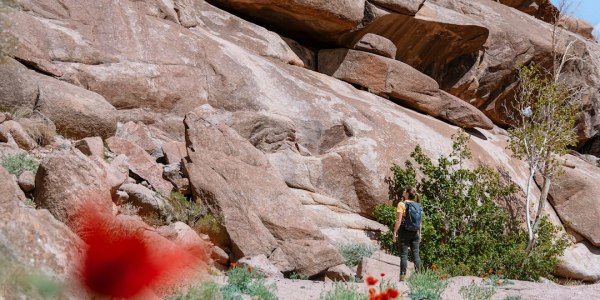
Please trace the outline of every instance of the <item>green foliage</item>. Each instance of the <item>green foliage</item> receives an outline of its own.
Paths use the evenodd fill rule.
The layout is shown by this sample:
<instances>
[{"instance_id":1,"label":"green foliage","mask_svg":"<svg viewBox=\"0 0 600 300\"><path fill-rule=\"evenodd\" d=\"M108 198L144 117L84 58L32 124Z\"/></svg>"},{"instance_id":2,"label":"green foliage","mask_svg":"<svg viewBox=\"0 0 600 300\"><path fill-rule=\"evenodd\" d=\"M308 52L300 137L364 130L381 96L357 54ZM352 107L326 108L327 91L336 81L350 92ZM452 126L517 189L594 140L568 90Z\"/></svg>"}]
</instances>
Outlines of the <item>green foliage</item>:
<instances>
[{"instance_id":1,"label":"green foliage","mask_svg":"<svg viewBox=\"0 0 600 300\"><path fill-rule=\"evenodd\" d=\"M464 161L472 156L467 146L469 137L462 131L453 136L453 152L448 156L441 156L435 163L417 146L411 156L418 165L418 170L422 177L416 186L422 198L422 205L424 210L421 255L424 265L441 265L452 275L474 275L483 274L490 269L501 271L508 277L535 281L540 277L548 277L566 246L566 242L563 237L554 238L558 230L545 219L539 233L540 238L535 251L528 255L525 250L527 245L527 233L516 224L510 224L508 211L496 205L496 201L504 200L509 201L516 190L516 185L506 183L499 173L484 165L469 169L464 166ZM409 160L403 168L396 166L392 167L393 177L389 179L390 191L403 191L407 183L417 182L415 169ZM376 219L393 229L393 223L391 216L394 212L394 207L387 205L381 205L376 208ZM382 246L394 253L396 247L391 242L391 234L381 236Z\"/></svg>"},{"instance_id":2,"label":"green foliage","mask_svg":"<svg viewBox=\"0 0 600 300\"><path fill-rule=\"evenodd\" d=\"M199 232L212 236L220 234L223 230L220 220L204 205L200 202L197 202L187 198L181 192L174 192L166 196L162 197L166 199L173 209L173 213L176 219L185 223Z\"/></svg>"},{"instance_id":3,"label":"green foliage","mask_svg":"<svg viewBox=\"0 0 600 300\"><path fill-rule=\"evenodd\" d=\"M362 300L367 299L367 295L361 292L356 286L352 285L350 286L344 283L339 282L334 285L332 290L322 292L320 298L322 300Z\"/></svg>"},{"instance_id":4,"label":"green foliage","mask_svg":"<svg viewBox=\"0 0 600 300\"><path fill-rule=\"evenodd\" d=\"M10 173L14 175L19 176L22 172L26 171L30 171L36 173L39 165L38 162L33 159L28 155L24 153L19 154L12 154L6 155L0 158L0 165L6 169Z\"/></svg>"},{"instance_id":5,"label":"green foliage","mask_svg":"<svg viewBox=\"0 0 600 300\"><path fill-rule=\"evenodd\" d=\"M33 208L37 208L37 206L34 200L30 198L26 198L24 202L25 205L30 207Z\"/></svg>"},{"instance_id":6,"label":"green foliage","mask_svg":"<svg viewBox=\"0 0 600 300\"><path fill-rule=\"evenodd\" d=\"M246 268L241 268L233 267L227 273L229 283L220 289L224 300L242 299L242 294L248 295L255 300L276 300L276 288L274 284L266 284L264 278L257 273Z\"/></svg>"},{"instance_id":7,"label":"green foliage","mask_svg":"<svg viewBox=\"0 0 600 300\"><path fill-rule=\"evenodd\" d=\"M432 300L442 300L441 295L448 285L448 281L443 279L439 277L439 272L435 272L430 270L424 270L424 271L412 274L408 279L408 285L410 289L410 300L421 300L425 299Z\"/></svg>"},{"instance_id":8,"label":"green foliage","mask_svg":"<svg viewBox=\"0 0 600 300\"><path fill-rule=\"evenodd\" d=\"M464 299L469 300L487 300L491 299L496 292L495 286L484 285L472 283L472 284L468 286L464 286L460 288L459 292L463 297Z\"/></svg>"},{"instance_id":9,"label":"green foliage","mask_svg":"<svg viewBox=\"0 0 600 300\"><path fill-rule=\"evenodd\" d=\"M60 299L64 298L61 283L54 278L46 274L40 270L33 269L16 263L6 258L0 252L0 286L3 288L1 293L9 298L11 295L25 297L22 299Z\"/></svg>"},{"instance_id":10,"label":"green foliage","mask_svg":"<svg viewBox=\"0 0 600 300\"><path fill-rule=\"evenodd\" d=\"M379 238L380 246L392 254L399 256L399 250L396 244L392 241L394 228L396 217L396 209L395 207L385 203L376 206L374 210L374 216L377 221L382 224L388 226L389 231L380 235ZM402 169L394 169L395 166L391 169L394 170L394 174L404 175L401 171ZM398 188L402 183L398 184L394 184L395 188ZM400 189L399 193L403 193Z\"/></svg>"},{"instance_id":11,"label":"green foliage","mask_svg":"<svg viewBox=\"0 0 600 300\"><path fill-rule=\"evenodd\" d=\"M520 81L520 87L515 109L521 114L516 118L517 126L509 129L510 141L510 148L516 158L522 159L529 163L536 164L550 163L550 169L556 169L559 165L554 157L546 157L548 153L560 156L567 153L568 148L577 144L577 137L575 129L575 123L580 113L580 105L572 98L572 92L566 84L554 81L551 77L544 74L539 65L517 67ZM530 114L522 114L525 109L530 110Z\"/></svg>"},{"instance_id":12,"label":"green foliage","mask_svg":"<svg viewBox=\"0 0 600 300\"><path fill-rule=\"evenodd\" d=\"M508 296L503 299L505 300L520 300L523 298L520 296Z\"/></svg>"},{"instance_id":13,"label":"green foliage","mask_svg":"<svg viewBox=\"0 0 600 300\"><path fill-rule=\"evenodd\" d=\"M15 50L16 46L16 40L15 36L10 33L8 29L10 28L11 24L6 15L12 10L15 4L15 0L0 0L0 63L3 63L6 56L10 56Z\"/></svg>"},{"instance_id":14,"label":"green foliage","mask_svg":"<svg viewBox=\"0 0 600 300\"><path fill-rule=\"evenodd\" d=\"M220 287L217 283L210 281L211 282L206 282L196 286L190 288L184 293L179 293L170 297L169 296L169 300L195 300L200 299L215 300L219 300L224 299L220 291Z\"/></svg>"},{"instance_id":15,"label":"green foliage","mask_svg":"<svg viewBox=\"0 0 600 300\"><path fill-rule=\"evenodd\" d=\"M365 244L342 244L337 247L340 253L346 260L346 264L349 268L357 265L363 257L369 257L377 250L373 246Z\"/></svg>"}]
</instances>

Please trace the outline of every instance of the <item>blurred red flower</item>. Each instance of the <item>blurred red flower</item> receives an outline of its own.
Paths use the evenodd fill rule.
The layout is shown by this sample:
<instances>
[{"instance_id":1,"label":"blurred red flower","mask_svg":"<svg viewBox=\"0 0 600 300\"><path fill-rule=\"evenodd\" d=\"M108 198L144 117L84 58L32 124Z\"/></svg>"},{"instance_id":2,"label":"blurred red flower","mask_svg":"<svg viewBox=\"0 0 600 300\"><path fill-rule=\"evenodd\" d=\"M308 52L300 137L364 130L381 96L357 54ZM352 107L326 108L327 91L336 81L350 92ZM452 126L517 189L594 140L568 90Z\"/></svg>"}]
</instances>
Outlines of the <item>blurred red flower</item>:
<instances>
[{"instance_id":1,"label":"blurred red flower","mask_svg":"<svg viewBox=\"0 0 600 300\"><path fill-rule=\"evenodd\" d=\"M395 289L391 288L388 288L386 292L390 299L394 299L398 297L399 295L399 291Z\"/></svg>"},{"instance_id":2,"label":"blurred red flower","mask_svg":"<svg viewBox=\"0 0 600 300\"><path fill-rule=\"evenodd\" d=\"M366 279L367 286L368 285L373 285L377 284L378 280L376 279L372 276L368 276Z\"/></svg>"},{"instance_id":3,"label":"blurred red flower","mask_svg":"<svg viewBox=\"0 0 600 300\"><path fill-rule=\"evenodd\" d=\"M168 243L150 243L144 236L143 227L135 228L121 224L111 215L103 215L95 210L92 206L81 213L79 222L80 226L78 232L88 246L83 258L81 268L81 278L84 284L92 293L107 297L128 298L133 297L148 289L183 276L180 271L185 267L196 262L197 258L192 255L185 249Z\"/></svg>"}]
</instances>

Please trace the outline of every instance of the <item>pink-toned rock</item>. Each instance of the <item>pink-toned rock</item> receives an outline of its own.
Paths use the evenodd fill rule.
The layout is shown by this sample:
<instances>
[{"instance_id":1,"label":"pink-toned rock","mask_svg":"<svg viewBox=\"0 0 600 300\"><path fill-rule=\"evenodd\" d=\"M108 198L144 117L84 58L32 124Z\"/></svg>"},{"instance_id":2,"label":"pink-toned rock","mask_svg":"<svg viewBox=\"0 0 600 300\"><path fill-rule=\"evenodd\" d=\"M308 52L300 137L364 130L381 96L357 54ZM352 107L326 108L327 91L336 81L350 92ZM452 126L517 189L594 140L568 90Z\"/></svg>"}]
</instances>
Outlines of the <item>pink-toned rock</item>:
<instances>
[{"instance_id":1,"label":"pink-toned rock","mask_svg":"<svg viewBox=\"0 0 600 300\"><path fill-rule=\"evenodd\" d=\"M410 15L414 16L418 11L425 1L426 0L372 0L371 2L377 5L384 7L393 11L401 14Z\"/></svg>"},{"instance_id":2,"label":"pink-toned rock","mask_svg":"<svg viewBox=\"0 0 600 300\"><path fill-rule=\"evenodd\" d=\"M149 215L154 214L167 217L171 215L172 207L161 197L155 192L139 184L124 184L119 187L119 190L125 192L128 196L127 201L140 209L139 211L140 215Z\"/></svg>"},{"instance_id":3,"label":"pink-toned rock","mask_svg":"<svg viewBox=\"0 0 600 300\"><path fill-rule=\"evenodd\" d=\"M594 245L600 248L600 205L600 187L597 182L600 182L600 168L572 155L568 155L565 157L568 164L574 166L574 168L566 167L563 168L564 173L555 179L550 189L550 200L565 226L582 235Z\"/></svg>"},{"instance_id":4,"label":"pink-toned rock","mask_svg":"<svg viewBox=\"0 0 600 300\"><path fill-rule=\"evenodd\" d=\"M16 144L22 149L27 150L31 150L37 147L37 143L33 140L25 130L20 123L12 120L8 120L10 121L3 122L0 126L5 128L6 132L8 132Z\"/></svg>"},{"instance_id":5,"label":"pink-toned rock","mask_svg":"<svg viewBox=\"0 0 600 300\"><path fill-rule=\"evenodd\" d=\"M263 254L255 256L249 257L243 257L237 261L237 267L245 268L252 267L253 271L266 277L283 278L284 276L272 262L268 260L268 258Z\"/></svg>"},{"instance_id":6,"label":"pink-toned rock","mask_svg":"<svg viewBox=\"0 0 600 300\"><path fill-rule=\"evenodd\" d=\"M91 156L95 156L100 158L104 158L104 145L103 141L101 137L89 137L76 141L73 146L78 149L86 155Z\"/></svg>"},{"instance_id":7,"label":"pink-toned rock","mask_svg":"<svg viewBox=\"0 0 600 300\"><path fill-rule=\"evenodd\" d=\"M159 158L163 156L163 152L161 148L161 141L153 138L153 135L148 127L144 124L140 122L128 122L124 124L118 124L117 129L115 136L131 142L142 148L144 150L154 158Z\"/></svg>"},{"instance_id":8,"label":"pink-toned rock","mask_svg":"<svg viewBox=\"0 0 600 300\"><path fill-rule=\"evenodd\" d=\"M175 142L167 142L162 144L162 150L164 154L166 160L168 164L172 164L181 163L182 159L187 156L187 151L185 143L179 142L173 141Z\"/></svg>"},{"instance_id":9,"label":"pink-toned rock","mask_svg":"<svg viewBox=\"0 0 600 300\"><path fill-rule=\"evenodd\" d=\"M596 247L587 242L581 242L583 243L578 243L565 250L564 254L559 260L559 262L555 269L554 273L559 276L570 279L587 281L588 282L600 282L600 247Z\"/></svg>"},{"instance_id":10,"label":"pink-toned rock","mask_svg":"<svg viewBox=\"0 0 600 300\"><path fill-rule=\"evenodd\" d=\"M394 59L395 58L397 49L395 45L387 38L370 33L366 33L354 46L353 49L367 52L375 54Z\"/></svg>"},{"instance_id":11,"label":"pink-toned rock","mask_svg":"<svg viewBox=\"0 0 600 300\"><path fill-rule=\"evenodd\" d=\"M407 106L435 117L441 118L461 127L471 128L476 127L487 129L493 128L493 123L481 112L473 106L440 90L436 81L406 64L392 59L368 53L353 50L341 49L333 49L331 50L320 50L319 55L319 71L345 81L365 87L375 94L384 94L397 101Z\"/></svg>"},{"instance_id":12,"label":"pink-toned rock","mask_svg":"<svg viewBox=\"0 0 600 300\"><path fill-rule=\"evenodd\" d=\"M336 282L348 282L354 275L354 273L349 267L344 264L340 264L340 265L329 268L325 273L325 277L330 280Z\"/></svg>"},{"instance_id":13,"label":"pink-toned rock","mask_svg":"<svg viewBox=\"0 0 600 300\"><path fill-rule=\"evenodd\" d=\"M593 34L594 26L583 20L575 17L569 16L562 16L559 21L559 25L565 28L570 31L578 34L589 40L595 41L596 39Z\"/></svg>"},{"instance_id":14,"label":"pink-toned rock","mask_svg":"<svg viewBox=\"0 0 600 300\"><path fill-rule=\"evenodd\" d=\"M198 257L204 260L208 259L211 254L212 248L210 244L202 239L196 232L186 224L181 222L176 222L166 226L160 227L157 231L162 236L183 247Z\"/></svg>"},{"instance_id":15,"label":"pink-toned rock","mask_svg":"<svg viewBox=\"0 0 600 300\"><path fill-rule=\"evenodd\" d=\"M35 188L35 175L33 172L29 171L23 171L18 177L18 184L23 191L27 193L33 191Z\"/></svg>"},{"instance_id":16,"label":"pink-toned rock","mask_svg":"<svg viewBox=\"0 0 600 300\"><path fill-rule=\"evenodd\" d=\"M217 246L213 246L212 248L211 255L211 259L217 263L218 263L225 266L229 263L229 255L226 251L221 248Z\"/></svg>"},{"instance_id":17,"label":"pink-toned rock","mask_svg":"<svg viewBox=\"0 0 600 300\"><path fill-rule=\"evenodd\" d=\"M217 204L223 217L222 223L231 239L235 258L265 254L270 254L280 247L283 255L277 260L282 264L286 264L301 274L314 275L342 262L343 258L338 254L335 247L327 242L316 226L296 212L301 211L301 203L290 192L282 179L272 174L264 154L238 135L233 129L215 120L211 122L210 115L206 116L201 110L187 115L185 121L189 160L184 163L185 173L189 176L194 197Z\"/></svg>"},{"instance_id":18,"label":"pink-toned rock","mask_svg":"<svg viewBox=\"0 0 600 300\"><path fill-rule=\"evenodd\" d=\"M111 171L108 166L92 160L77 150L70 152L60 152L52 154L43 159L36 174L34 198L39 206L47 209L59 220L74 228L78 227L78 217L81 212L83 203L91 202L95 205L94 209L112 216L112 193L117 191L109 179Z\"/></svg>"},{"instance_id":19,"label":"pink-toned rock","mask_svg":"<svg viewBox=\"0 0 600 300\"><path fill-rule=\"evenodd\" d=\"M116 137L112 137L106 140L107 145L110 151L127 156L129 168L131 171L149 182L155 190L161 193L168 194L173 190L173 185L162 177L163 169L155 162L153 158L140 147L129 141Z\"/></svg>"},{"instance_id":20,"label":"pink-toned rock","mask_svg":"<svg viewBox=\"0 0 600 300\"><path fill-rule=\"evenodd\" d=\"M372 276L377 277L382 273L384 273L386 278L393 281L398 279L400 276L400 261L399 257L395 257L396 262L394 264L391 260L387 259L385 261L367 257L363 257L361 261L359 262L357 272L357 276L364 278L368 276ZM407 275L409 276L414 270L414 265L409 261L407 269Z\"/></svg>"}]
</instances>

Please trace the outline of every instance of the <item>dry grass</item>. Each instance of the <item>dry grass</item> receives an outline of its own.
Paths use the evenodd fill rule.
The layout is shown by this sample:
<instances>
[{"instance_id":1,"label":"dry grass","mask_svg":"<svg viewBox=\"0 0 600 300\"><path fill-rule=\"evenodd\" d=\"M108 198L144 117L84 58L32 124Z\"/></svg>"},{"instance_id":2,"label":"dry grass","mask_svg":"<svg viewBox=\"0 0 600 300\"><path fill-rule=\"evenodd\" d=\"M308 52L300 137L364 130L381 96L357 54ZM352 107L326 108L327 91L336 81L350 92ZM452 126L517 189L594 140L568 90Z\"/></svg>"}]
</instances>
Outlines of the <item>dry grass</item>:
<instances>
[{"instance_id":1,"label":"dry grass","mask_svg":"<svg viewBox=\"0 0 600 300\"><path fill-rule=\"evenodd\" d=\"M17 120L23 127L30 137L38 143L39 145L44 146L50 145L54 140L56 135L56 131L48 126L44 121L36 119L21 118Z\"/></svg>"}]
</instances>

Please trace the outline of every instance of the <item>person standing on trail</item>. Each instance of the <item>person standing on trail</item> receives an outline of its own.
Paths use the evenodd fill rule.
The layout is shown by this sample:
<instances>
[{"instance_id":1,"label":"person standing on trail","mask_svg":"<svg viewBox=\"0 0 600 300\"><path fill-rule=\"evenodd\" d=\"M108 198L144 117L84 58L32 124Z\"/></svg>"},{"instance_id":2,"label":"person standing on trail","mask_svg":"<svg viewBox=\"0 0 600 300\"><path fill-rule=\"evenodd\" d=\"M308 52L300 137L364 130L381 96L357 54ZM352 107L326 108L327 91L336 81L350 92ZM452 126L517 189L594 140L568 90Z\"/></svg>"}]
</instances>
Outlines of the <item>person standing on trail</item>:
<instances>
[{"instance_id":1,"label":"person standing on trail","mask_svg":"<svg viewBox=\"0 0 600 300\"><path fill-rule=\"evenodd\" d=\"M421 262L419 252L419 246L421 238L421 230L422 208L420 204L420 198L413 187L406 189L402 195L404 200L398 203L397 208L397 216L394 228L392 241L397 242L400 253L400 281L405 281L408 257L408 248L410 247L413 255L415 268L416 273L421 270Z\"/></svg>"}]
</instances>

